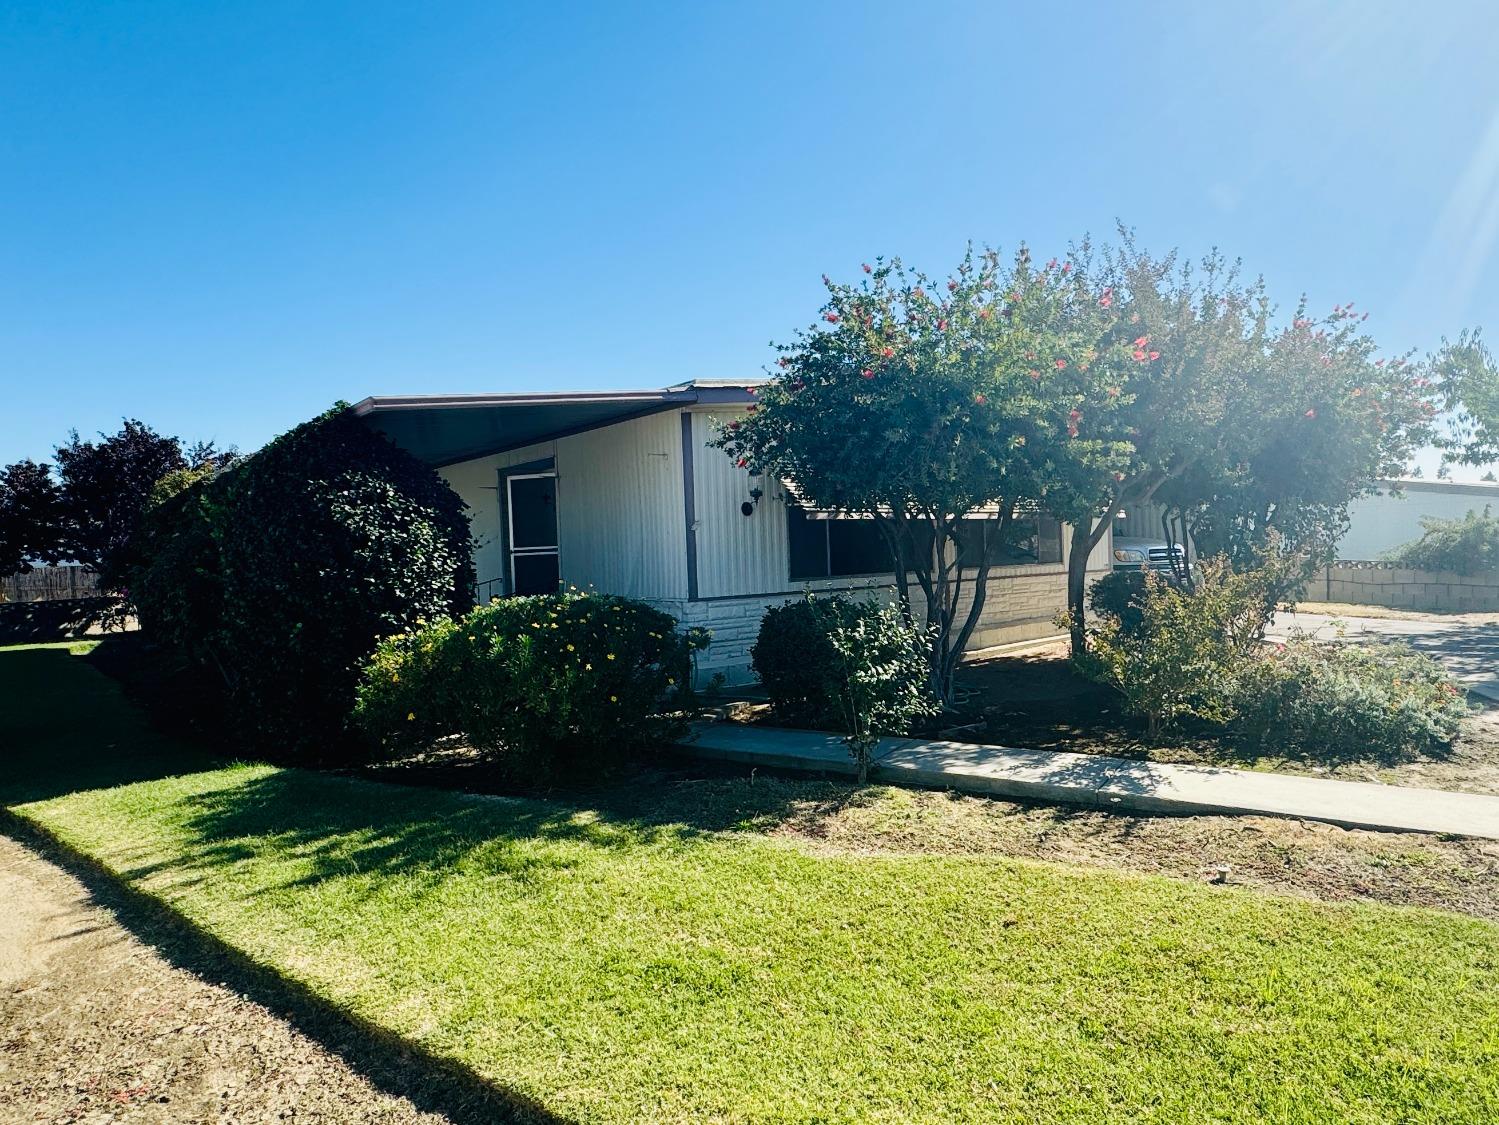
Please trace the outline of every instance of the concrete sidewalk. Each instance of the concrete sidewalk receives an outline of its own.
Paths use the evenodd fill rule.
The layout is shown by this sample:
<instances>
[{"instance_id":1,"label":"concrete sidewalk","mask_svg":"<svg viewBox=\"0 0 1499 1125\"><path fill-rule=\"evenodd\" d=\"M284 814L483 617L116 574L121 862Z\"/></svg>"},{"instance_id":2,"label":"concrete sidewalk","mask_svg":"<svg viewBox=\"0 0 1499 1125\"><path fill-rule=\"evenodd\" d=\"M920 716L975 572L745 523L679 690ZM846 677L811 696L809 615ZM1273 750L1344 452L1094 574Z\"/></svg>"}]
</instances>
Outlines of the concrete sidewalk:
<instances>
[{"instance_id":1,"label":"concrete sidewalk","mask_svg":"<svg viewBox=\"0 0 1499 1125\"><path fill-rule=\"evenodd\" d=\"M963 743L886 738L879 742L870 780L1145 813L1266 815L1331 822L1347 827L1431 832L1499 839L1499 797L1221 768L1156 763L1075 753L1028 750ZM852 775L856 772L845 744L836 735L720 722L696 725L683 749L704 758L764 766Z\"/></svg>"}]
</instances>

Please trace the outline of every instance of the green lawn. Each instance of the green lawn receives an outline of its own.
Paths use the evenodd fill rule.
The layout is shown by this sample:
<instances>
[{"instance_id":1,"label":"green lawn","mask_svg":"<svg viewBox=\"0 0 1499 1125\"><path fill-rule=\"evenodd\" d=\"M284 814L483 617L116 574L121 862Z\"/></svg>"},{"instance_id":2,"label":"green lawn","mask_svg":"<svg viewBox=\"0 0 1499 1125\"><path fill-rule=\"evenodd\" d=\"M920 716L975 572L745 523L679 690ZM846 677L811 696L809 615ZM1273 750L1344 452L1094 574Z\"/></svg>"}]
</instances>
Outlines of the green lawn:
<instances>
[{"instance_id":1,"label":"green lawn","mask_svg":"<svg viewBox=\"0 0 1499 1125\"><path fill-rule=\"evenodd\" d=\"M1499 1119L1499 927L1441 912L1317 904L1161 879L1003 859L813 854L790 842L649 818L626 819L576 803L480 798L251 765L208 767L191 749L158 740L101 675L64 648L0 651L0 801L225 942L345 1008L544 1106L563 1119L597 1121L1231 1121L1492 1122Z\"/></svg>"}]
</instances>

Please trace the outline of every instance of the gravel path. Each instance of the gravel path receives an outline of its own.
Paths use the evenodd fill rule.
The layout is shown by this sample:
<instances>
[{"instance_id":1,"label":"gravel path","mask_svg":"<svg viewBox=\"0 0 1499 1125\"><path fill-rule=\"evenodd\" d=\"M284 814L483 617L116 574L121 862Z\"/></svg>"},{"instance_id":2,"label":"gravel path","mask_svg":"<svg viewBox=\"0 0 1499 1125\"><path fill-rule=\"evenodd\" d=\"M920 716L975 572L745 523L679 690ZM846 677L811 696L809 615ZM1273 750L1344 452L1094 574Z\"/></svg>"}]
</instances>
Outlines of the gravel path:
<instances>
[{"instance_id":1,"label":"gravel path","mask_svg":"<svg viewBox=\"0 0 1499 1125\"><path fill-rule=\"evenodd\" d=\"M0 1122L260 1122L288 1120L318 1122L440 1123L454 1118L418 1109L410 1099L382 1091L348 1062L255 1001L167 961L158 947L135 936L79 879L13 839L0 836Z\"/></svg>"}]
</instances>

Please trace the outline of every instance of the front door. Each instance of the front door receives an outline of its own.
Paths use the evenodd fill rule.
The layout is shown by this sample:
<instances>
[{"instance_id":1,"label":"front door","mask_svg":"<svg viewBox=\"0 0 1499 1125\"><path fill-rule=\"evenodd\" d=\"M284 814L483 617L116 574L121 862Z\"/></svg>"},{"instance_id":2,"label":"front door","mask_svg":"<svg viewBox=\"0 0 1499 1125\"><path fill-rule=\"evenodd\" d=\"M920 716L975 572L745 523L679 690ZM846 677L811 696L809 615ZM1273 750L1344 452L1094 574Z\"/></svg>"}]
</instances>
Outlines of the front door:
<instances>
[{"instance_id":1,"label":"front door","mask_svg":"<svg viewBox=\"0 0 1499 1125\"><path fill-rule=\"evenodd\" d=\"M556 477L554 473L510 476L506 478L509 539L511 593L519 595L556 593L560 579L556 503Z\"/></svg>"}]
</instances>

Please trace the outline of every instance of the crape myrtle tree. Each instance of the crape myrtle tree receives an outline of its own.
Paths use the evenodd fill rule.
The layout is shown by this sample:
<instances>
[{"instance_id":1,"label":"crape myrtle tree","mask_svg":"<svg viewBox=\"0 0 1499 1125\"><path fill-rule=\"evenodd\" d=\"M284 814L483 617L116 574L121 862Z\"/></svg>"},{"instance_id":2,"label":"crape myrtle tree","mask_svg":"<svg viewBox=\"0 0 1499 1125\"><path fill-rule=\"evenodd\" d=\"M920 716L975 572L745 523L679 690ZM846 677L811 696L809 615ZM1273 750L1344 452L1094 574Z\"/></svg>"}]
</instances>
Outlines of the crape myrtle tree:
<instances>
[{"instance_id":1,"label":"crape myrtle tree","mask_svg":"<svg viewBox=\"0 0 1499 1125\"><path fill-rule=\"evenodd\" d=\"M969 251L948 279L936 281L893 260L863 266L865 276L855 285L824 280L829 295L818 322L778 349L777 367L748 416L721 427L716 443L741 465L788 480L801 500L813 507L873 519L894 559L894 585L903 611L927 626L930 688L939 700L951 700L955 667L984 611L991 569L1019 508L1037 503L1065 445L1069 461L1109 479L1126 463L1130 452L1118 425L1098 425L1100 437L1083 433L1083 419L1104 419L1126 408L1125 370L1138 362L1127 334L1108 334L1116 315L1079 272L1056 260L1039 267L1024 248L1006 263L993 250ZM985 516L989 533L981 534L974 515Z\"/></svg>"},{"instance_id":2,"label":"crape myrtle tree","mask_svg":"<svg viewBox=\"0 0 1499 1125\"><path fill-rule=\"evenodd\" d=\"M1407 358L1381 359L1350 304L1316 319L1301 304L1290 324L1277 330L1262 282L1242 282L1238 267L1215 254L1194 266L1173 254L1153 258L1121 230L1120 244L1095 260L1085 249L1075 257L1097 291L1120 311L1109 337L1130 336L1141 362L1125 369L1121 410L1079 423L1088 435L1128 443L1126 466L1111 473L1069 456L1049 478L1048 507L1073 524L1067 599L1075 654L1085 647L1084 599L1088 556L1106 535L1113 513L1124 506L1161 503L1206 554L1225 554L1238 566L1252 565L1268 550L1309 559L1331 547L1352 499L1372 489L1379 477L1399 472L1413 448L1429 435L1433 380ZM1295 586L1296 567L1281 567Z\"/></svg>"},{"instance_id":3,"label":"crape myrtle tree","mask_svg":"<svg viewBox=\"0 0 1499 1125\"><path fill-rule=\"evenodd\" d=\"M1072 445L1060 446L1044 492L1049 508L1072 526L1066 591L1074 654L1086 647L1084 611L1089 557L1107 535L1116 510L1154 501L1160 491L1206 459L1221 456L1245 421L1236 411L1256 377L1270 310L1259 285L1241 283L1236 268L1213 255L1195 267L1171 254L1157 258L1136 247L1128 232L1122 231L1120 246L1095 253L1087 244L1074 248L1068 259L1098 304L1111 311L1099 347L1127 346L1132 363L1121 368L1119 409L1081 418L1077 424L1085 437L1124 448L1125 454L1113 464L1101 464Z\"/></svg>"},{"instance_id":4,"label":"crape myrtle tree","mask_svg":"<svg viewBox=\"0 0 1499 1125\"><path fill-rule=\"evenodd\" d=\"M1269 552L1298 559L1302 566L1283 568L1293 588L1330 556L1347 523L1350 502L1373 491L1379 479L1400 475L1413 452L1432 437L1432 420L1436 410L1432 361L1415 364L1410 356L1384 357L1361 327L1367 315L1356 312L1352 304L1335 307L1328 316L1312 316L1303 299L1290 323L1265 339L1255 378L1238 387L1244 398L1235 404L1236 423L1225 430L1226 441L1217 456L1201 458L1157 496L1203 553L1224 555L1238 569L1254 565Z\"/></svg>"}]
</instances>

